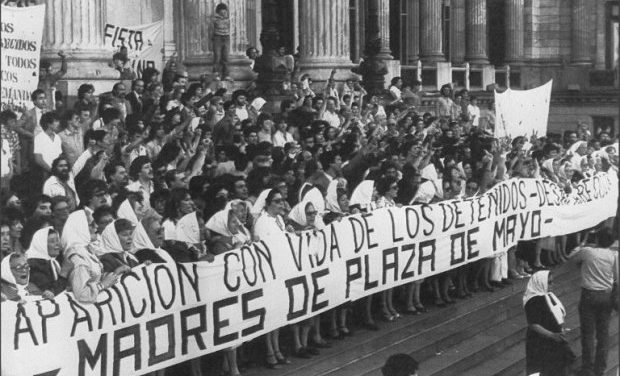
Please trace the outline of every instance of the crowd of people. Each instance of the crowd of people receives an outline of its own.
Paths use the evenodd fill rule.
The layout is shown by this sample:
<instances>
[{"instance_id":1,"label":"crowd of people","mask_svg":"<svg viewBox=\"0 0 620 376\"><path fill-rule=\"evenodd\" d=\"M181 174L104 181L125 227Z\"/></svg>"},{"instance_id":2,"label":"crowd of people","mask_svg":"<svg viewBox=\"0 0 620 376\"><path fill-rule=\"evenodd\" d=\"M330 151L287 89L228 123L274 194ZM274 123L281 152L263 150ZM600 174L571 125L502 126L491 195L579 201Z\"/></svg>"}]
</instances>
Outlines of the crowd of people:
<instances>
[{"instance_id":1,"label":"crowd of people","mask_svg":"<svg viewBox=\"0 0 620 376\"><path fill-rule=\"evenodd\" d=\"M62 93L78 97L73 105L62 94L51 109L48 89L38 89L32 93L33 109L11 108L1 112L2 146L1 288L3 301L26 302L69 292L81 303L94 303L100 291L110 288L131 268L149 263L213 261L218 255L278 232L296 232L321 228L348 215L382 208L431 203L479 195L505 179L545 177L569 192L580 179L602 172L618 172L618 142L608 131L595 134L588 124L568 125L566 135L529 135L506 139L493 138L493 116L482 118L477 99L464 90L454 92L451 85L443 86L435 108L422 111L421 83L394 78L385 93L369 94L353 79L340 84L331 78L323 87L311 84L311 73L284 83L290 96L279 103L269 103L256 88L231 90L230 82L208 74L193 83L181 63L171 60L162 72L147 67L138 78L116 82L111 92L96 94L93 84L83 83L76 93ZM267 368L279 368L290 363L289 356L304 358L318 356L331 342L353 335L353 329L380 330L377 321L396 321L403 315L425 314L428 305L443 307L482 291L499 289L538 270L564 261L577 237L565 236L525 242L503 254L363 299L285 329L291 340L281 344L279 329L265 335L257 345ZM223 351L222 370L235 376L248 359L244 346ZM115 55L122 78L132 77L123 65L123 56ZM200 360L189 362L192 374L200 374Z\"/></svg>"}]
</instances>

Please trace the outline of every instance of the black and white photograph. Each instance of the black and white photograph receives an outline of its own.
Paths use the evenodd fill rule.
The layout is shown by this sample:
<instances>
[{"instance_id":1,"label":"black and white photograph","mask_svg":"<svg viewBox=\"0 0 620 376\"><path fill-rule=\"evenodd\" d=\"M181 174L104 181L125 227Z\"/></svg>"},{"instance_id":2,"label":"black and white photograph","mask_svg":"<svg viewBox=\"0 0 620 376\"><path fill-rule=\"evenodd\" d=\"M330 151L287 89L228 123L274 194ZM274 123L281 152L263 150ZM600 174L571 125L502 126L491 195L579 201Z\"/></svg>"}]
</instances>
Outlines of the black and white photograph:
<instances>
[{"instance_id":1,"label":"black and white photograph","mask_svg":"<svg viewBox=\"0 0 620 376\"><path fill-rule=\"evenodd\" d=\"M0 128L0 376L618 376L620 364L618 303L620 80L620 0L0 0Z\"/></svg>"}]
</instances>

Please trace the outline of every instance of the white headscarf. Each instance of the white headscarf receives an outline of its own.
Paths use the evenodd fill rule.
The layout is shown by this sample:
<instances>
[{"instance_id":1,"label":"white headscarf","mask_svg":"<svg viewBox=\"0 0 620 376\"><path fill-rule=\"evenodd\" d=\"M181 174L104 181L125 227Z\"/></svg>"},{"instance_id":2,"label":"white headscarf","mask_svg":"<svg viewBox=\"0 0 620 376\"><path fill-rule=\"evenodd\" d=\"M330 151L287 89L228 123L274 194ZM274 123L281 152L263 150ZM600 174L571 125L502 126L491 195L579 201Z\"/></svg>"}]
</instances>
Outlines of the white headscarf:
<instances>
[{"instance_id":1,"label":"white headscarf","mask_svg":"<svg viewBox=\"0 0 620 376\"><path fill-rule=\"evenodd\" d=\"M17 286L17 284L14 276L10 267L10 260L14 253L16 252L12 252L3 258L0 264L0 275L1 279L16 286Z\"/></svg>"},{"instance_id":2,"label":"white headscarf","mask_svg":"<svg viewBox=\"0 0 620 376\"><path fill-rule=\"evenodd\" d=\"M200 232L199 225L196 212L192 212L182 217L176 224L177 234L177 238L176 240L192 244L196 244L201 243L200 238Z\"/></svg>"},{"instance_id":3,"label":"white headscarf","mask_svg":"<svg viewBox=\"0 0 620 376\"><path fill-rule=\"evenodd\" d=\"M26 251L26 255L27 259L41 259L49 261L51 263L54 276L54 280L58 280L58 274L60 271L60 265L55 257L49 256L48 251L48 238L50 230L54 230L52 226L50 226L40 229L34 233L30 246L30 248Z\"/></svg>"},{"instance_id":4,"label":"white headscarf","mask_svg":"<svg viewBox=\"0 0 620 376\"><path fill-rule=\"evenodd\" d=\"M298 224L302 226L306 226L308 224L305 209L308 203L312 203L313 207L317 211L317 215L315 221L315 225L317 229L321 229L325 227L325 225L322 220L321 215L325 208L325 202L320 191L316 188L312 188L304 197L304 199L293 207L291 211L288 215L289 218Z\"/></svg>"},{"instance_id":5,"label":"white headscarf","mask_svg":"<svg viewBox=\"0 0 620 376\"><path fill-rule=\"evenodd\" d=\"M576 141L576 142L572 144L569 148L569 154L577 154L577 149L583 145L586 145L587 147L587 142L585 141Z\"/></svg>"},{"instance_id":6,"label":"white headscarf","mask_svg":"<svg viewBox=\"0 0 620 376\"><path fill-rule=\"evenodd\" d=\"M141 221L136 226L133 236L133 247L135 250L146 249L155 249L155 248L150 239Z\"/></svg>"},{"instance_id":7,"label":"white headscarf","mask_svg":"<svg viewBox=\"0 0 620 376\"><path fill-rule=\"evenodd\" d=\"M128 252L125 252L120 241L120 239L117 232L116 233L115 223L118 219L105 226L106 227L101 235L102 241L102 247L103 253L118 253L126 255L127 258L130 258L137 262L138 262L135 256ZM135 233L135 226L134 231Z\"/></svg>"},{"instance_id":8,"label":"white headscarf","mask_svg":"<svg viewBox=\"0 0 620 376\"><path fill-rule=\"evenodd\" d=\"M132 206L128 199L125 199L121 204L118 209L117 212L117 218L122 218L126 219L130 221L136 226L139 222L138 218Z\"/></svg>"},{"instance_id":9,"label":"white headscarf","mask_svg":"<svg viewBox=\"0 0 620 376\"><path fill-rule=\"evenodd\" d=\"M298 192L298 202L301 202L304 198L307 193L314 187L312 184L305 182L301 185L301 186Z\"/></svg>"},{"instance_id":10,"label":"white headscarf","mask_svg":"<svg viewBox=\"0 0 620 376\"><path fill-rule=\"evenodd\" d=\"M256 201L250 210L251 215L252 214L254 218L258 218L258 217L265 208L266 203L266 199L268 195L271 191L273 189L264 189L259 195Z\"/></svg>"},{"instance_id":11,"label":"white headscarf","mask_svg":"<svg viewBox=\"0 0 620 376\"><path fill-rule=\"evenodd\" d=\"M350 206L359 205L364 208L370 205L372 201L372 194L373 196L375 182L372 180L364 180L356 187L352 194L350 201Z\"/></svg>"},{"instance_id":12,"label":"white headscarf","mask_svg":"<svg viewBox=\"0 0 620 376\"><path fill-rule=\"evenodd\" d=\"M528 301L532 298L536 296L540 296L548 294L548 282L549 270L543 270L537 272L533 274L528 282L525 293L523 299L523 305L525 306Z\"/></svg>"},{"instance_id":13,"label":"white headscarf","mask_svg":"<svg viewBox=\"0 0 620 376\"><path fill-rule=\"evenodd\" d=\"M22 299L29 301L37 300L41 297L32 296L27 290L29 283L24 284L26 285L17 284L17 283L10 267L10 260L14 252L13 252L3 258L0 264L0 275L1 279L11 284L15 287L17 291L17 295Z\"/></svg>"},{"instance_id":14,"label":"white headscarf","mask_svg":"<svg viewBox=\"0 0 620 376\"><path fill-rule=\"evenodd\" d=\"M536 296L544 296L548 307L559 325L563 325L566 312L564 307L558 298L553 293L548 291L548 284L549 270L542 270L544 271L539 271L533 274L527 286L523 299L523 305L525 306L530 299Z\"/></svg>"},{"instance_id":15,"label":"white headscarf","mask_svg":"<svg viewBox=\"0 0 620 376\"><path fill-rule=\"evenodd\" d=\"M338 197L339 179L333 179L330 183L328 187L325 199L326 209L332 212L337 213L343 213L338 202Z\"/></svg>"},{"instance_id":16,"label":"white headscarf","mask_svg":"<svg viewBox=\"0 0 620 376\"><path fill-rule=\"evenodd\" d=\"M416 203L422 203L426 204L430 203L435 196L442 198L443 196L443 191L439 189L442 186L435 183L437 182L433 180L429 180L422 183L419 187L411 201L410 204Z\"/></svg>"},{"instance_id":17,"label":"white headscarf","mask_svg":"<svg viewBox=\"0 0 620 376\"><path fill-rule=\"evenodd\" d=\"M86 214L85 210L78 210L70 214L63 228L61 239L61 246L67 251L73 248L81 246L87 246L91 241L91 236L89 228L89 219Z\"/></svg>"},{"instance_id":18,"label":"white headscarf","mask_svg":"<svg viewBox=\"0 0 620 376\"><path fill-rule=\"evenodd\" d=\"M101 235L102 242L102 246L104 253L120 253L124 252L123 248L121 244L120 239L117 233L115 228L115 224L116 220L107 225Z\"/></svg>"},{"instance_id":19,"label":"white headscarf","mask_svg":"<svg viewBox=\"0 0 620 376\"><path fill-rule=\"evenodd\" d=\"M212 216L206 224L205 227L210 230L224 236L233 237L235 242L245 242L251 240L250 233L235 215L235 219L238 223L240 230L237 234L233 234L228 227L228 220L230 211L233 210L233 206L242 202L241 200L234 200L229 202L223 210L219 211Z\"/></svg>"}]
</instances>

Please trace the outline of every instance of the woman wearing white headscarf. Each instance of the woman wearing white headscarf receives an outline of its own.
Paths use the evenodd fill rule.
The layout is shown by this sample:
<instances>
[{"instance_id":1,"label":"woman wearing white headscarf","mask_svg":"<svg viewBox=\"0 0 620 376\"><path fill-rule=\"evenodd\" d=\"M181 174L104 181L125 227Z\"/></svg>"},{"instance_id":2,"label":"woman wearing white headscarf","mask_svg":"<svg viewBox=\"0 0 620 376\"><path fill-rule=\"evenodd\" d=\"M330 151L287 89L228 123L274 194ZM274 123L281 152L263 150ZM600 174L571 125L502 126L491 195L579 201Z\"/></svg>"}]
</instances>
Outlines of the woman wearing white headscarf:
<instances>
[{"instance_id":1,"label":"woman wearing white headscarf","mask_svg":"<svg viewBox=\"0 0 620 376\"><path fill-rule=\"evenodd\" d=\"M133 233L135 229L135 225L127 219L120 218L109 224L104 230L102 234L102 244L104 252L100 259L104 267L104 272L113 272L119 274L125 273L139 264L137 258L129 252L132 248L133 242Z\"/></svg>"},{"instance_id":2,"label":"woman wearing white headscarf","mask_svg":"<svg viewBox=\"0 0 620 376\"><path fill-rule=\"evenodd\" d=\"M562 327L564 322L565 312L563 305L555 295L549 291L549 285L554 281L548 270L535 272L528 283L523 299L523 303L528 324L526 339L526 371L528 375L539 372L541 376L560 375L565 375L569 350L564 336Z\"/></svg>"},{"instance_id":3,"label":"woman wearing white headscarf","mask_svg":"<svg viewBox=\"0 0 620 376\"><path fill-rule=\"evenodd\" d=\"M299 230L306 231L310 231L323 229L325 225L321 219L321 215L325 207L325 203L321 192L316 188L311 188L304 196L302 201L295 205L289 213L288 217L296 226ZM313 355L319 355L319 350L316 348L325 348L330 346L321 336L320 325L320 314L307 320L301 322L297 324L291 325L293 332L295 352L296 356L303 358L308 358ZM308 335L313 328L313 345L309 347L308 340ZM310 241L317 241L318 238L314 237ZM311 242L310 246L311 250L313 246Z\"/></svg>"},{"instance_id":4,"label":"woman wearing white headscarf","mask_svg":"<svg viewBox=\"0 0 620 376\"><path fill-rule=\"evenodd\" d=\"M349 204L351 208L354 208L352 213L363 211L371 211L375 209L374 199L376 195L375 184L374 180L364 180L355 188L351 196Z\"/></svg>"},{"instance_id":5,"label":"woman wearing white headscarf","mask_svg":"<svg viewBox=\"0 0 620 376\"><path fill-rule=\"evenodd\" d=\"M206 228L213 232L211 239L211 252L217 255L236 248L251 241L251 234L243 224L239 218L245 216L241 213L245 213L245 203L241 200L233 200L227 204L225 208L212 216L206 223Z\"/></svg>"},{"instance_id":6,"label":"woman wearing white headscarf","mask_svg":"<svg viewBox=\"0 0 620 376\"><path fill-rule=\"evenodd\" d=\"M165 250L161 248L164 241L163 230L160 217L152 216L147 216L140 221L135 230L133 236L133 247L136 251L134 255L140 263L146 262L147 260L156 263L174 262L174 260L170 254Z\"/></svg>"},{"instance_id":7,"label":"woman wearing white headscarf","mask_svg":"<svg viewBox=\"0 0 620 376\"><path fill-rule=\"evenodd\" d=\"M66 254L64 262L69 264L70 273L69 271L67 290L72 291L79 302L86 303L94 303L100 291L109 288L117 282L119 276L115 273L103 273L103 266L96 255L97 250L92 244L97 240L96 225L93 219L83 210L78 210L70 215L63 230L61 242L64 246Z\"/></svg>"},{"instance_id":8,"label":"woman wearing white headscarf","mask_svg":"<svg viewBox=\"0 0 620 376\"><path fill-rule=\"evenodd\" d=\"M55 231L53 227L49 226L35 232L26 255L30 269L30 282L43 292L43 298L52 298L66 289L67 282L66 278L61 275L61 266L57 259L62 250L60 246L59 234Z\"/></svg>"},{"instance_id":9,"label":"woman wearing white headscarf","mask_svg":"<svg viewBox=\"0 0 620 376\"><path fill-rule=\"evenodd\" d=\"M253 213L260 210L260 214L256 220L253 231L253 236L254 240L261 240L287 231L287 227L282 216L285 210L284 199L281 193L275 189L271 189L261 192L253 208ZM281 364L288 364L291 362L280 352L279 339L279 328L264 335L267 349L266 362L267 367L273 369L279 368ZM264 196L264 206L257 206L261 200L261 196Z\"/></svg>"},{"instance_id":10,"label":"woman wearing white headscarf","mask_svg":"<svg viewBox=\"0 0 620 376\"><path fill-rule=\"evenodd\" d=\"M207 229L213 232L211 239L211 245L210 250L213 254L217 255L237 248L244 244L251 242L251 235L239 219L239 215L245 218L245 203L241 200L234 200L226 204L225 208L213 215L205 225ZM224 371L231 375L240 375L237 362L237 347L224 350L225 357L223 367Z\"/></svg>"},{"instance_id":11,"label":"woman wearing white headscarf","mask_svg":"<svg viewBox=\"0 0 620 376\"><path fill-rule=\"evenodd\" d=\"M41 291L29 281L30 275L30 269L25 255L18 253L11 253L5 256L0 264L0 288L2 295L1 301L9 300L23 303L29 301L40 300Z\"/></svg>"}]
</instances>

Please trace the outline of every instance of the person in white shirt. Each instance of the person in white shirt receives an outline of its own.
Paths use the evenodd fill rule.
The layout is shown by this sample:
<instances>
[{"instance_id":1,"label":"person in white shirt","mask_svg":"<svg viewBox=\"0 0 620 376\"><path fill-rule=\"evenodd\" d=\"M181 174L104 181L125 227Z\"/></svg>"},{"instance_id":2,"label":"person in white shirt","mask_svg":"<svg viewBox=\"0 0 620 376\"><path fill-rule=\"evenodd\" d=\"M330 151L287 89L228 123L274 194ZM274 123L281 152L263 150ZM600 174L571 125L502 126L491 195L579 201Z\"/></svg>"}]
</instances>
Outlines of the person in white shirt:
<instances>
[{"instance_id":1,"label":"person in white shirt","mask_svg":"<svg viewBox=\"0 0 620 376\"><path fill-rule=\"evenodd\" d=\"M45 181L43 188L43 194L51 197L62 196L66 197L68 199L69 209L72 212L79 206L80 202L75 186L73 174L71 172L68 161L65 157L61 156L53 160L51 170L52 176Z\"/></svg>"},{"instance_id":2,"label":"person in white shirt","mask_svg":"<svg viewBox=\"0 0 620 376\"><path fill-rule=\"evenodd\" d=\"M339 130L341 125L341 121L340 117L338 113L338 102L336 98L329 96L324 102L320 112L319 113L319 119L328 122L330 126L335 128Z\"/></svg>"},{"instance_id":3,"label":"person in white shirt","mask_svg":"<svg viewBox=\"0 0 620 376\"><path fill-rule=\"evenodd\" d=\"M394 105L395 105L401 102L402 102L402 95L401 90L403 83L402 79L399 77L394 77L391 81L391 86L390 84L389 91L391 96L392 102L389 104Z\"/></svg>"},{"instance_id":4,"label":"person in white shirt","mask_svg":"<svg viewBox=\"0 0 620 376\"><path fill-rule=\"evenodd\" d=\"M287 130L288 126L285 118L278 118L276 125L276 131L273 135L272 142L275 147L284 147L286 143L290 142L294 142L293 135Z\"/></svg>"},{"instance_id":5,"label":"person in white shirt","mask_svg":"<svg viewBox=\"0 0 620 376\"><path fill-rule=\"evenodd\" d=\"M129 175L132 181L127 187L127 190L133 192L141 192L143 199L143 207L144 213L136 213L143 217L150 208L150 195L154 192L153 177L153 170L150 159L145 156L139 156L130 164Z\"/></svg>"},{"instance_id":6,"label":"person in white shirt","mask_svg":"<svg viewBox=\"0 0 620 376\"><path fill-rule=\"evenodd\" d=\"M78 158L73 165L72 170L73 176L77 176L84 167L89 159L96 155L100 150L105 150L107 146L104 141L106 135L106 131L102 129L97 130L91 130L87 131L84 138L87 146L85 150Z\"/></svg>"},{"instance_id":7,"label":"person in white shirt","mask_svg":"<svg viewBox=\"0 0 620 376\"><path fill-rule=\"evenodd\" d=\"M474 127L478 127L480 123L480 109L478 106L478 102L476 97L472 96L470 98L470 104L467 106L468 116L471 120L471 125Z\"/></svg>"},{"instance_id":8,"label":"person in white shirt","mask_svg":"<svg viewBox=\"0 0 620 376\"><path fill-rule=\"evenodd\" d=\"M62 142L60 137L56 134L60 127L60 121L55 113L44 113L41 117L40 125L43 130L43 132L34 137L34 160L37 165L45 171L49 173L51 169L52 162L62 153Z\"/></svg>"}]
</instances>

